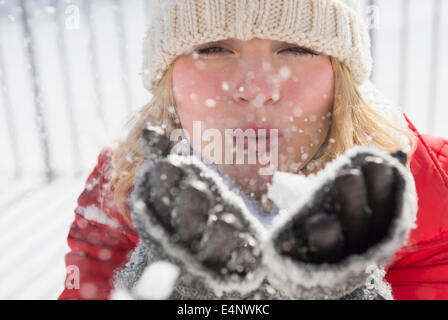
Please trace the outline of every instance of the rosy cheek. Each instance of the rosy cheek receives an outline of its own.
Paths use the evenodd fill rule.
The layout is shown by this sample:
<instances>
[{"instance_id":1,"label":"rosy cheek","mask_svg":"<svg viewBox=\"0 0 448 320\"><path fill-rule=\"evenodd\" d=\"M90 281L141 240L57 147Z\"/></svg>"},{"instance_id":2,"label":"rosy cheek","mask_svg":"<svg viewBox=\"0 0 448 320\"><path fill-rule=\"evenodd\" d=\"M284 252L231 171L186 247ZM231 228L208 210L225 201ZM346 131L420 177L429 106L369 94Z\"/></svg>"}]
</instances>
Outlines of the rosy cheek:
<instances>
[{"instance_id":1,"label":"rosy cheek","mask_svg":"<svg viewBox=\"0 0 448 320\"><path fill-rule=\"evenodd\" d=\"M211 74L205 70L198 69L195 65L190 63L192 61L178 61L173 72L173 88L177 105L178 113L182 124L184 128L193 126L193 121L201 121L203 127L215 128L219 128L222 121L226 119L227 102L228 100L223 94L221 81L217 79L216 74Z\"/></svg>"},{"instance_id":2,"label":"rosy cheek","mask_svg":"<svg viewBox=\"0 0 448 320\"><path fill-rule=\"evenodd\" d=\"M179 105L191 105L191 102L196 103L200 94L197 92L198 84L198 75L193 73L188 70L182 69L175 69L173 75L173 88L176 100Z\"/></svg>"},{"instance_id":3,"label":"rosy cheek","mask_svg":"<svg viewBox=\"0 0 448 320\"><path fill-rule=\"evenodd\" d=\"M334 84L333 77L332 68L315 66L311 73L304 70L293 75L293 81L287 83L283 90L284 98L286 99L285 112L283 117L283 126L287 132L288 141L284 148L283 153L286 163L290 161L297 161L306 163L310 157L315 153L325 137L331 123L331 116L333 96L333 88Z\"/></svg>"},{"instance_id":4,"label":"rosy cheek","mask_svg":"<svg viewBox=\"0 0 448 320\"><path fill-rule=\"evenodd\" d=\"M300 83L294 85L294 83L289 85L287 94L288 100L291 101L290 106L288 109L288 114L294 118L300 121L305 125L311 125L316 126L326 124L328 120L327 115L332 111L333 99L333 83L332 74L310 74L306 79L301 78Z\"/></svg>"},{"instance_id":5,"label":"rosy cheek","mask_svg":"<svg viewBox=\"0 0 448 320\"><path fill-rule=\"evenodd\" d=\"M332 73L324 72L314 72L307 75L307 77L301 77L299 81L295 87L301 90L295 90L308 99L312 99L319 100L323 101L328 99L332 95L334 82Z\"/></svg>"}]
</instances>

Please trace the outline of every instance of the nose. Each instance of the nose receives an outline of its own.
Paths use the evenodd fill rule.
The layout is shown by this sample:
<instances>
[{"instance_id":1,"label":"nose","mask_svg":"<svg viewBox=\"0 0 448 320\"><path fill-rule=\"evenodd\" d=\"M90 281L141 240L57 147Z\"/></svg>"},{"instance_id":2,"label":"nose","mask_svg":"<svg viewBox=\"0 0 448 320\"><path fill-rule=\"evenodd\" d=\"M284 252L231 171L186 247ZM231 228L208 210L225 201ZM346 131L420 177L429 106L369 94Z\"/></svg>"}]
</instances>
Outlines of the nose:
<instances>
[{"instance_id":1,"label":"nose","mask_svg":"<svg viewBox=\"0 0 448 320\"><path fill-rule=\"evenodd\" d=\"M237 82L235 88L233 88L233 98L239 105L250 105L258 107L273 105L280 100L280 86L278 80L270 73L264 70L260 71L248 71L244 73L241 80Z\"/></svg>"}]
</instances>

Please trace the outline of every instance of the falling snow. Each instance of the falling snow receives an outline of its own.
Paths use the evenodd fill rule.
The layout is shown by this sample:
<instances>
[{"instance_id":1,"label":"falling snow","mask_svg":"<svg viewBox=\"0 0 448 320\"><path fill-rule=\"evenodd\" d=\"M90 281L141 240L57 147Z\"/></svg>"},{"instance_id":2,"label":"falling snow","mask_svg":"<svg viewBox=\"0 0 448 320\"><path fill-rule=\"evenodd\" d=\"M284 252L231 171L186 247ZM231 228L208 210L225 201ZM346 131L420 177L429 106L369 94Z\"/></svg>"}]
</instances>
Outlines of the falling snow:
<instances>
[{"instance_id":1,"label":"falling snow","mask_svg":"<svg viewBox=\"0 0 448 320\"><path fill-rule=\"evenodd\" d=\"M179 268L171 263L163 261L155 262L148 266L134 288L133 293L139 297L139 298L151 300L160 300L168 298L172 291L180 272Z\"/></svg>"},{"instance_id":2,"label":"falling snow","mask_svg":"<svg viewBox=\"0 0 448 320\"><path fill-rule=\"evenodd\" d=\"M288 67L282 67L280 70L280 76L285 80L289 79L292 73L290 68Z\"/></svg>"},{"instance_id":3,"label":"falling snow","mask_svg":"<svg viewBox=\"0 0 448 320\"><path fill-rule=\"evenodd\" d=\"M270 71L272 67L270 63L265 61L266 62L263 62L262 66L263 70L268 71Z\"/></svg>"},{"instance_id":4,"label":"falling snow","mask_svg":"<svg viewBox=\"0 0 448 320\"><path fill-rule=\"evenodd\" d=\"M293 113L296 118L297 117L301 117L303 113L303 111L301 107L299 106L297 107L293 110Z\"/></svg>"},{"instance_id":5,"label":"falling snow","mask_svg":"<svg viewBox=\"0 0 448 320\"><path fill-rule=\"evenodd\" d=\"M228 83L227 82L223 82L222 85L222 90L224 91L228 91L229 89L230 88Z\"/></svg>"},{"instance_id":6,"label":"falling snow","mask_svg":"<svg viewBox=\"0 0 448 320\"><path fill-rule=\"evenodd\" d=\"M207 107L212 108L214 108L216 105L216 101L212 99L207 99L205 103Z\"/></svg>"},{"instance_id":7,"label":"falling snow","mask_svg":"<svg viewBox=\"0 0 448 320\"><path fill-rule=\"evenodd\" d=\"M196 61L195 64L197 68L201 70L205 70L206 68L206 64L202 61Z\"/></svg>"}]
</instances>

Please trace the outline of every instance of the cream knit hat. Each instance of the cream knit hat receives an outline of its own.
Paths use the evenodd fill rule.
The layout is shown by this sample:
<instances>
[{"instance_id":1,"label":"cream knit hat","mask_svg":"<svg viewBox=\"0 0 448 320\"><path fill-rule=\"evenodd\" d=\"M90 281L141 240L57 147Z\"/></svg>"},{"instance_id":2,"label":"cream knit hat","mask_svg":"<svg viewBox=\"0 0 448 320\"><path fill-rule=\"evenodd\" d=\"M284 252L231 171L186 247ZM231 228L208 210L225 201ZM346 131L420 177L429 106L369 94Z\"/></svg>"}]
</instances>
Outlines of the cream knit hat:
<instances>
[{"instance_id":1,"label":"cream knit hat","mask_svg":"<svg viewBox=\"0 0 448 320\"><path fill-rule=\"evenodd\" d=\"M372 64L370 52L370 42L367 28L360 14L360 1L356 0L146 0L152 2L152 23L145 37L143 57L143 80L145 88L152 91L176 57L181 54L191 51L194 47L204 43L231 38L249 40L255 37L295 43L308 48L337 58L350 69L357 84L362 84L369 76Z\"/></svg>"}]
</instances>

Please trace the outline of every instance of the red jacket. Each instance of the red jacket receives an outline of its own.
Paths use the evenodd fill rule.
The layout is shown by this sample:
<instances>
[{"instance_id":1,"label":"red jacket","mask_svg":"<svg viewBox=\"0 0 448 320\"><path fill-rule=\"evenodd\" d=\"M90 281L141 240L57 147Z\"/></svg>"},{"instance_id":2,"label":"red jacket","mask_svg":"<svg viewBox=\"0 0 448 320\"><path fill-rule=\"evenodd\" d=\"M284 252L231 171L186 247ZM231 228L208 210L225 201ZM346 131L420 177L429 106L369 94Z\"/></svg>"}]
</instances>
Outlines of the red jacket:
<instances>
[{"instance_id":1,"label":"red jacket","mask_svg":"<svg viewBox=\"0 0 448 320\"><path fill-rule=\"evenodd\" d=\"M396 253L395 257L386 268L386 279L391 285L395 299L448 299L448 140L419 134L415 127L408 121L410 127L418 137L418 147L411 159L411 171L415 180L418 198L417 228L412 231L406 244ZM97 165L88 178L85 189L78 200L78 206L75 211L75 220L71 226L68 237L68 243L71 249L65 258L67 269L66 287L58 299L108 299L113 286L112 277L116 270L122 268L129 259L132 251L138 242L138 236L132 226L128 226L118 210L113 204L112 195L107 177L110 169L111 150L105 150L100 154ZM77 266L79 271L79 289L73 284L73 270L68 266Z\"/></svg>"}]
</instances>

